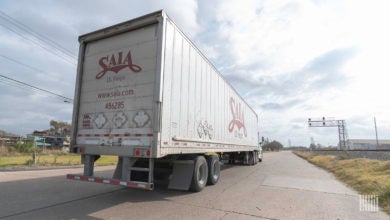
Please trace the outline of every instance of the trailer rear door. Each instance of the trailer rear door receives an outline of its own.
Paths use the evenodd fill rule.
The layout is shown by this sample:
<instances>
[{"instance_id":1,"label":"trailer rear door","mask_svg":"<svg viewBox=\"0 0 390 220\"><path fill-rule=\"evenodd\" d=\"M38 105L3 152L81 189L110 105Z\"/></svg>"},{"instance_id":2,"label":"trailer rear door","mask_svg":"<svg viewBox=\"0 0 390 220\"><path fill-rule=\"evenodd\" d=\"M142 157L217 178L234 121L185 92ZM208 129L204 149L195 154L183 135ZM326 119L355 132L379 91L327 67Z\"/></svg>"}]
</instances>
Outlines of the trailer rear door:
<instances>
[{"instance_id":1,"label":"trailer rear door","mask_svg":"<svg viewBox=\"0 0 390 220\"><path fill-rule=\"evenodd\" d=\"M153 100L155 83L157 52L157 23L145 27L86 43L84 53L79 94L80 98L79 102L76 145L86 146L90 145L109 146L150 146L153 134Z\"/></svg>"}]
</instances>

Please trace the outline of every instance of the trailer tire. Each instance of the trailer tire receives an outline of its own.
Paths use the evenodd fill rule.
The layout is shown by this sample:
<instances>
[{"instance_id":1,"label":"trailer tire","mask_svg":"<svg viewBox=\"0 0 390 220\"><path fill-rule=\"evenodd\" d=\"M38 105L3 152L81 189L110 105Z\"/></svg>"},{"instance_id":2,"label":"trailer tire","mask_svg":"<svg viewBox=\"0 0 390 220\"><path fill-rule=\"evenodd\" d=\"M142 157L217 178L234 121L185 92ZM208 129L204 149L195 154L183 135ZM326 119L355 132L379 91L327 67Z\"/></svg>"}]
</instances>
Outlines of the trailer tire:
<instances>
[{"instance_id":1,"label":"trailer tire","mask_svg":"<svg viewBox=\"0 0 390 220\"><path fill-rule=\"evenodd\" d=\"M256 166L258 163L258 151L255 151L255 155L254 160Z\"/></svg>"},{"instance_id":2,"label":"trailer tire","mask_svg":"<svg viewBox=\"0 0 390 220\"><path fill-rule=\"evenodd\" d=\"M259 164L258 163L258 151L254 151L254 157L255 165Z\"/></svg>"},{"instance_id":3,"label":"trailer tire","mask_svg":"<svg viewBox=\"0 0 390 220\"><path fill-rule=\"evenodd\" d=\"M253 150L252 152L248 152L248 165L255 165L255 160L256 160L255 156L255 152Z\"/></svg>"},{"instance_id":4,"label":"trailer tire","mask_svg":"<svg viewBox=\"0 0 390 220\"><path fill-rule=\"evenodd\" d=\"M190 188L191 191L198 192L202 190L206 185L208 177L208 168L206 160L204 157L205 156L197 156L194 160L194 167L192 180Z\"/></svg>"},{"instance_id":5,"label":"trailer tire","mask_svg":"<svg viewBox=\"0 0 390 220\"><path fill-rule=\"evenodd\" d=\"M217 156L209 156L208 158L207 156L208 172L208 179L207 184L210 185L215 185L218 181L220 177L220 166L219 157Z\"/></svg>"}]
</instances>

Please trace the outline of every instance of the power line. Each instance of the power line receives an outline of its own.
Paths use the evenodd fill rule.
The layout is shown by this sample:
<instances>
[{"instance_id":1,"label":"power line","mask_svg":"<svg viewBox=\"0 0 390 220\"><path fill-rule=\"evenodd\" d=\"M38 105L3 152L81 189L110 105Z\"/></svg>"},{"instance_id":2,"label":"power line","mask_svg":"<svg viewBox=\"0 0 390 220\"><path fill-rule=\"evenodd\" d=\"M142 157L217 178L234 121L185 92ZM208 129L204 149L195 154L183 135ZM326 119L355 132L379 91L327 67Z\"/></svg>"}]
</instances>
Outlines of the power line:
<instances>
[{"instance_id":1,"label":"power line","mask_svg":"<svg viewBox=\"0 0 390 220\"><path fill-rule=\"evenodd\" d=\"M31 88L26 88L26 87L11 81L7 81L6 79L0 78L0 82L7 85L17 88L25 90L23 89L29 89L30 91L30 89L34 90Z\"/></svg>"},{"instance_id":2,"label":"power line","mask_svg":"<svg viewBox=\"0 0 390 220\"><path fill-rule=\"evenodd\" d=\"M65 57L57 52L52 50L51 49L46 47L42 44L41 43L29 38L25 36L21 33L9 27L4 25L5 24L0 24L2 26L12 32L18 35L24 39L31 42L45 50L50 53L51 53L56 56L73 65L75 65L75 63Z\"/></svg>"},{"instance_id":3,"label":"power line","mask_svg":"<svg viewBox=\"0 0 390 220\"><path fill-rule=\"evenodd\" d=\"M0 57L4 57L3 58L18 64L22 66L26 67L35 71L42 72L42 73L46 73L46 72L37 68L24 63L9 57L4 55L0 54Z\"/></svg>"},{"instance_id":4,"label":"power line","mask_svg":"<svg viewBox=\"0 0 390 220\"><path fill-rule=\"evenodd\" d=\"M41 40L46 42L46 43L50 44L56 48L60 50L70 56L74 58L76 58L76 55L72 52L66 48L54 41L38 32L35 31L26 25L19 21L13 18L2 11L0 9L0 16L14 24L14 25L27 32L33 35Z\"/></svg>"},{"instance_id":5,"label":"power line","mask_svg":"<svg viewBox=\"0 0 390 220\"><path fill-rule=\"evenodd\" d=\"M0 56L8 60L33 70L36 71L43 73L48 73L42 70L24 63L9 57L4 55L0 54ZM17 88L24 89L26 88L25 86L17 83L13 81L6 81L5 79L1 79L0 77L0 82ZM27 88L32 90L36 91L36 89L29 87ZM68 100L64 100L64 102L70 103L70 101Z\"/></svg>"},{"instance_id":6,"label":"power line","mask_svg":"<svg viewBox=\"0 0 390 220\"><path fill-rule=\"evenodd\" d=\"M0 9L0 17L7 22L11 24L21 30L24 31L38 39L55 48L65 54L75 59L76 59L76 55L72 52L49 38L40 33L35 31L26 25L19 21L13 18L2 11Z\"/></svg>"},{"instance_id":7,"label":"power line","mask_svg":"<svg viewBox=\"0 0 390 220\"><path fill-rule=\"evenodd\" d=\"M18 85L22 85L39 91L47 93L60 98L65 102L69 103L73 102L73 99L63 96L53 92L49 91L45 89L40 88L27 83L22 82L18 80L14 79L11 78L3 75L0 75L0 77L1 77L15 83L15 81ZM3 80L2 82L4 82ZM9 82L8 84L10 84Z\"/></svg>"},{"instance_id":8,"label":"power line","mask_svg":"<svg viewBox=\"0 0 390 220\"><path fill-rule=\"evenodd\" d=\"M76 56L68 50L46 37L32 30L32 29L18 21L9 16L0 10L0 17L6 22L19 30L11 28L8 24L0 23L0 25L12 32L18 35L24 39L33 43L36 45L69 63L75 65ZM30 37L26 36L26 32Z\"/></svg>"},{"instance_id":9,"label":"power line","mask_svg":"<svg viewBox=\"0 0 390 220\"><path fill-rule=\"evenodd\" d=\"M30 89L34 91L43 92L59 98L65 102L69 103L73 102L73 99L68 98L64 96L60 95L50 91L43 89L37 87L20 81L14 79L1 75L0 76L0 82L1 82L7 85L22 89Z\"/></svg>"}]
</instances>

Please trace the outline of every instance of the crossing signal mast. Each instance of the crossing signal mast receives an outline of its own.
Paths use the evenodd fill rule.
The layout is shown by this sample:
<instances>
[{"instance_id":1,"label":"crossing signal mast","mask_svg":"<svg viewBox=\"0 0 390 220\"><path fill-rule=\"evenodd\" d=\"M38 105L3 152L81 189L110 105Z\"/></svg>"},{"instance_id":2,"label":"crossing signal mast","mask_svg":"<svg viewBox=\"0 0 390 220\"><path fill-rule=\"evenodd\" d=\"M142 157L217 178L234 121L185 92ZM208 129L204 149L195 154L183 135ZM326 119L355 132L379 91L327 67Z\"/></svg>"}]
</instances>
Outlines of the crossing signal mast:
<instances>
[{"instance_id":1,"label":"crossing signal mast","mask_svg":"<svg viewBox=\"0 0 390 220\"><path fill-rule=\"evenodd\" d=\"M314 120L310 118L308 120L308 126L311 127L338 127L339 143L339 150L349 150L350 148L348 141L348 137L347 133L346 124L345 120L341 120L327 119L324 117L323 116L321 121L321 119L314 119Z\"/></svg>"}]
</instances>

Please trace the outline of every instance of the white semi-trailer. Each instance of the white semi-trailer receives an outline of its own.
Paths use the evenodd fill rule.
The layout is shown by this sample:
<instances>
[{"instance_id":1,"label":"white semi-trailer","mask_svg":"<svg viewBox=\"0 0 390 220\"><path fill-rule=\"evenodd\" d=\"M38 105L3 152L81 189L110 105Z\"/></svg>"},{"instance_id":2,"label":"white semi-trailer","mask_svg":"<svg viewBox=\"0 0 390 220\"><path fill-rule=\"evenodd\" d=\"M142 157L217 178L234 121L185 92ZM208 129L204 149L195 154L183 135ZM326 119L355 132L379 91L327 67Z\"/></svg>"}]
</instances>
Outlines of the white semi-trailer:
<instances>
[{"instance_id":1,"label":"white semi-trailer","mask_svg":"<svg viewBox=\"0 0 390 220\"><path fill-rule=\"evenodd\" d=\"M79 37L80 46L74 104L71 152L81 154L84 165L84 175L67 175L68 179L82 180L91 182L115 184L152 190L155 178L169 178L169 188L175 189L201 191L207 184L216 184L220 176L220 161L227 160L231 163L239 163L251 165L257 164L259 148L258 118L255 112L240 96L193 43L181 31L177 26L162 10L113 26L84 35ZM100 178L94 176L94 163L102 155L118 155L118 162L112 178Z\"/></svg>"}]
</instances>

